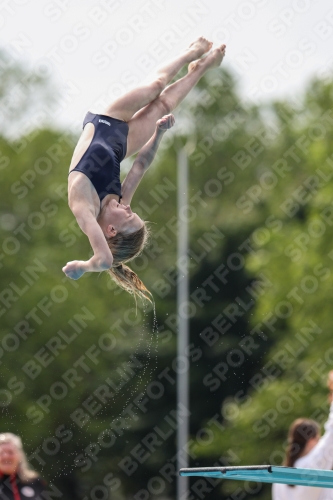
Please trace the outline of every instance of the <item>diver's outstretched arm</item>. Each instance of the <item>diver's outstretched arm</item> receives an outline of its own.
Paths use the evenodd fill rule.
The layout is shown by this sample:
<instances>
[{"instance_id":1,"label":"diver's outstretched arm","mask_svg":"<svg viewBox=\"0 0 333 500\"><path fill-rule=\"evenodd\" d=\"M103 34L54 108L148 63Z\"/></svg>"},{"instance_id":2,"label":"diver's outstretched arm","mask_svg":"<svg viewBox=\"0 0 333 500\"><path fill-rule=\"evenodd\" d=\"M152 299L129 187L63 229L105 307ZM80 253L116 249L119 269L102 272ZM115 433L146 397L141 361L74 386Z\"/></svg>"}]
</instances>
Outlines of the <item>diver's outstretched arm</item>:
<instances>
[{"instance_id":1,"label":"diver's outstretched arm","mask_svg":"<svg viewBox=\"0 0 333 500\"><path fill-rule=\"evenodd\" d=\"M66 276L72 279L78 279L86 272L99 272L112 268L113 257L101 228L93 215L89 210L82 208L76 215L74 210L73 212L82 231L87 235L94 253L90 259L86 261L79 261L77 260L69 262L62 269Z\"/></svg>"}]
</instances>

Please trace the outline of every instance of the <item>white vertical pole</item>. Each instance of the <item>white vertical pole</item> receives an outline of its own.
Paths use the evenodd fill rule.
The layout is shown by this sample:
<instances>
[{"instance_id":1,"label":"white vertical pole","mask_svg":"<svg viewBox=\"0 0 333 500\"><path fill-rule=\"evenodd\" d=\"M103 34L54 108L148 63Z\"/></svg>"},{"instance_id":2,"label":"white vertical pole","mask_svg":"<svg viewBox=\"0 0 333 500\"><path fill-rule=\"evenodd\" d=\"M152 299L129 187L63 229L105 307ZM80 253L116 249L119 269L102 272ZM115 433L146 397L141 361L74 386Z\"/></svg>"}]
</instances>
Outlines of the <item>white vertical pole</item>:
<instances>
[{"instance_id":1,"label":"white vertical pole","mask_svg":"<svg viewBox=\"0 0 333 500\"><path fill-rule=\"evenodd\" d=\"M188 226L186 206L188 202L188 166L187 155L185 149L178 150L177 162L178 180L178 225L177 262L181 262L181 268L178 267L177 300L178 331L177 346L177 353L178 359L182 361L185 359L188 366L188 359L187 348L189 341L189 337L188 318L186 314L189 292L189 284L187 263L188 247ZM189 432L189 421L188 417L180 416L178 411L177 440L177 462L178 470L182 467L188 467L188 462L187 447ZM189 414L189 370L179 370L177 376L177 408L180 408L180 404L187 409ZM178 476L177 489L177 500L186 500L189 482L187 477L182 477Z\"/></svg>"}]
</instances>

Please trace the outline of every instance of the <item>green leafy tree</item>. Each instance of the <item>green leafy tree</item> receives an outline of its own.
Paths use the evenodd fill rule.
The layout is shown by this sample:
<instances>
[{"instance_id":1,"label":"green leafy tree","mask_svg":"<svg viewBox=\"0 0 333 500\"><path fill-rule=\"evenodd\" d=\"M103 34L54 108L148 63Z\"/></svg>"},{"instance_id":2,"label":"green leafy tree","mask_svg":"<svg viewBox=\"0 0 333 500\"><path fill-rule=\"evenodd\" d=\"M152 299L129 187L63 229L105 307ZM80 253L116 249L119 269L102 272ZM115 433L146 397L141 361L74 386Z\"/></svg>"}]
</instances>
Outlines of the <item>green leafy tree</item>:
<instances>
[{"instance_id":1,"label":"green leafy tree","mask_svg":"<svg viewBox=\"0 0 333 500\"><path fill-rule=\"evenodd\" d=\"M137 309L132 297L118 290L105 274L85 276L77 282L66 279L60 268L68 261L89 256L91 249L66 204L66 176L76 138L62 131L34 130L13 140L0 138L0 166L2 174L2 196L0 201L1 261L1 342L0 346L2 429L21 434L32 465L60 490L65 498L127 497L147 499L174 495L176 478L176 376L182 365L176 354L177 206L177 151L186 143L190 169L189 201L190 247L188 258L190 273L190 303L183 306L190 318L190 453L192 465L280 462L287 428L293 417L317 411L321 421L326 410L325 391L322 381L330 367L329 308L331 280L330 215L331 136L332 126L329 113L332 92L331 84L316 81L299 104L277 103L267 107L241 106L233 76L217 69L194 90L176 115L177 127L165 139L158 157L135 195L133 209L152 224L151 245L131 265L154 295L159 333L157 333L153 306L139 303ZM191 493L198 499L203 493L211 498L228 498L239 487L245 496L269 498L269 488L191 481ZM42 94L42 82L32 82L31 91ZM2 100L8 95L8 83L2 80ZM301 379L310 369L314 385ZM289 389L303 391L296 401Z\"/></svg>"},{"instance_id":2,"label":"green leafy tree","mask_svg":"<svg viewBox=\"0 0 333 500\"><path fill-rule=\"evenodd\" d=\"M262 165L256 184L249 189L247 198L243 200L243 210L251 219L260 213L272 214L278 223L270 233L264 225L252 232L253 250L246 258L246 271L256 276L264 274L271 285L257 300L251 321L252 330L261 334L261 341L267 348L262 362L256 366L252 377L244 382L245 394L224 401L222 412L226 420L226 429L215 436L214 442L199 451L204 456L217 456L221 448L230 447L238 456L241 464L269 463L280 465L283 460L288 427L294 419L302 416L316 419L321 423L325 422L328 412L326 381L328 371L332 368L332 351L330 338L332 275L331 215L332 147L333 122L331 112L332 82L313 81L302 101L296 104L278 103L272 105L270 111L278 132L271 145L264 150L256 162ZM258 498L270 499L270 486L261 488ZM224 491L229 494L236 486L224 483Z\"/></svg>"}]
</instances>

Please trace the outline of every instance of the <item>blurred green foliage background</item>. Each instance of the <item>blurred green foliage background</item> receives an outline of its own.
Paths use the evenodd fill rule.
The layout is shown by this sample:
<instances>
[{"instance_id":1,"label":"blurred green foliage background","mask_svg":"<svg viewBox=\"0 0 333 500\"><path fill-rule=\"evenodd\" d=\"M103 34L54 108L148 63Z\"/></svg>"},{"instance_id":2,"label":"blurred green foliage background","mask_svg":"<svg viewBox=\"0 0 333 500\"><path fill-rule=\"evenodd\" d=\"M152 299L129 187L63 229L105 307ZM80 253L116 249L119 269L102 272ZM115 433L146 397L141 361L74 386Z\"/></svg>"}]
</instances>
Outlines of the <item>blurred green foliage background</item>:
<instances>
[{"instance_id":1,"label":"blurred green foliage background","mask_svg":"<svg viewBox=\"0 0 333 500\"><path fill-rule=\"evenodd\" d=\"M328 412L325 379L333 364L331 328L333 274L332 268L333 82L314 80L303 96L284 102L255 105L240 102L234 77L219 68L203 80L176 112L176 126L166 139L156 160L135 195L132 208L152 223L153 234L149 248L131 265L154 295L158 332L152 306L139 303L137 311L132 297L116 289L106 275L90 274L76 282L68 280L60 270L67 261L87 258L90 251L87 239L80 231L66 203L67 170L77 137L65 130L32 127L29 133L10 140L5 133L8 118L34 123L36 96L40 105L52 98L51 82L24 78L24 68L3 68L0 86L1 119L0 160L1 179L0 226L2 247L0 253L1 279L0 305L1 325L0 361L1 365L1 430L20 434L32 465L68 499L91 498L170 498L175 496L176 413L176 374L184 367L176 352L177 149L187 144L190 172L190 304L185 308L190 314L190 453L192 466L235 465L268 463L281 464L287 429L294 418L307 415L323 423ZM225 482L211 483L192 481L191 493L195 499L270 498L270 486ZM24 80L22 100L8 100L8 95Z\"/></svg>"}]
</instances>

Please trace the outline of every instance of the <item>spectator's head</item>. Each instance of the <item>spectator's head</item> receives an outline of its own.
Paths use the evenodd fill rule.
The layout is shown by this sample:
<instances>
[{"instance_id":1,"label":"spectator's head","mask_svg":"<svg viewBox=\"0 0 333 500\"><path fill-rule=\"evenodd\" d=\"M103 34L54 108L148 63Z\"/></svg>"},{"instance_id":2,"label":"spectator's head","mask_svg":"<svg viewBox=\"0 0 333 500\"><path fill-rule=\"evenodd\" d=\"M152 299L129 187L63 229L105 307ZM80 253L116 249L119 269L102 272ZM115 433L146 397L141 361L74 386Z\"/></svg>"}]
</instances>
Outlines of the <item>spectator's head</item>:
<instances>
[{"instance_id":1,"label":"spectator's head","mask_svg":"<svg viewBox=\"0 0 333 500\"><path fill-rule=\"evenodd\" d=\"M288 444L284 466L293 467L296 460L310 452L318 442L320 438L320 428L318 423L313 420L301 418L293 422L289 429L288 438Z\"/></svg>"},{"instance_id":2,"label":"spectator's head","mask_svg":"<svg viewBox=\"0 0 333 500\"><path fill-rule=\"evenodd\" d=\"M21 439L17 436L11 433L0 433L0 473L7 475L16 474L23 480L28 480L39 476L38 474L29 468L27 458L24 452Z\"/></svg>"}]
</instances>

